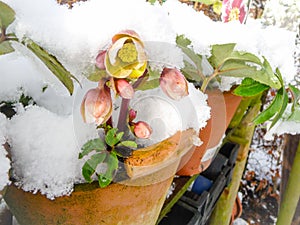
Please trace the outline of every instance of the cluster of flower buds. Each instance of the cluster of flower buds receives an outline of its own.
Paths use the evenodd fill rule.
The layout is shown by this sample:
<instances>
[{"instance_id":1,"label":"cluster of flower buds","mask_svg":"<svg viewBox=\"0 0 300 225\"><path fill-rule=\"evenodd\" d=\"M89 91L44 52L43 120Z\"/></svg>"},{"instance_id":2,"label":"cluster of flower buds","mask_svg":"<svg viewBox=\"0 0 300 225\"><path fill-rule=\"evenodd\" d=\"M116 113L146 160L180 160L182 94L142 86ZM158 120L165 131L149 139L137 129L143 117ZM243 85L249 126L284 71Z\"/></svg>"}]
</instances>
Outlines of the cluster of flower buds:
<instances>
[{"instance_id":1,"label":"cluster of flower buds","mask_svg":"<svg viewBox=\"0 0 300 225\"><path fill-rule=\"evenodd\" d=\"M98 84L98 87L90 90L86 93L81 106L81 112L83 119L86 123L94 123L100 125L108 121L112 114L112 103L111 90L124 99L132 99L134 96L134 89L133 84L143 77L143 75L147 70L148 63L144 45L137 33L131 30L125 30L113 36L111 46L106 50L100 51L96 58L96 67L101 70L105 70L107 76L101 79ZM161 74L160 81L160 86L166 95L173 99L178 100L188 95L188 87L187 82L183 74L178 69L172 68L164 68ZM133 120L136 116L136 112L129 110L129 124L134 134L140 138L149 138L152 132L151 127L143 121L133 122Z\"/></svg>"}]
</instances>

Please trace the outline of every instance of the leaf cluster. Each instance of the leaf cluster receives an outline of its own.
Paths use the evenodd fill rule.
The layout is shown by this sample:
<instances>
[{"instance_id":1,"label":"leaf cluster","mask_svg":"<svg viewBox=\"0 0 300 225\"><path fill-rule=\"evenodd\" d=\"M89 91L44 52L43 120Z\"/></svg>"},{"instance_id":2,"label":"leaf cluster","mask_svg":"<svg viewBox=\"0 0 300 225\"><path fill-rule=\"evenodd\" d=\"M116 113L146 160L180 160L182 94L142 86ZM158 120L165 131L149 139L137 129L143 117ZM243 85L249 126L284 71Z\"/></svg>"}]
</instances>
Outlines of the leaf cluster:
<instances>
[{"instance_id":1,"label":"leaf cluster","mask_svg":"<svg viewBox=\"0 0 300 225\"><path fill-rule=\"evenodd\" d=\"M137 148L137 144L133 141L123 141L122 139L125 132L117 132L117 128L110 128L107 132L104 140L99 138L93 139L85 143L82 148L82 151L79 155L79 159L88 158L84 164L82 168L82 174L86 181L90 183L93 181L93 176L96 175L98 179L99 187L105 187L110 184L113 180L116 174L119 167L119 159L128 157L132 154L132 150Z\"/></svg>"}]
</instances>

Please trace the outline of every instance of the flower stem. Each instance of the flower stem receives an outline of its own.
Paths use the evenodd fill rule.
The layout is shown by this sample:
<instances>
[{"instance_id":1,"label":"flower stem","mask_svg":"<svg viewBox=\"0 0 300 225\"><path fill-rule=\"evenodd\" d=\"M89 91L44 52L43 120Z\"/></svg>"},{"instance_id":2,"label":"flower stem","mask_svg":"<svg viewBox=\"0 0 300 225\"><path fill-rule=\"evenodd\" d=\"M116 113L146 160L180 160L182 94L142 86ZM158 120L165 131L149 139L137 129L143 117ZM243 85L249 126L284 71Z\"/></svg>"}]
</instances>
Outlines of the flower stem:
<instances>
[{"instance_id":1,"label":"flower stem","mask_svg":"<svg viewBox=\"0 0 300 225\"><path fill-rule=\"evenodd\" d=\"M128 129L127 125L127 121L129 108L130 99L126 99L122 98L121 106L120 111L117 127L119 132L126 132L127 128Z\"/></svg>"}]
</instances>

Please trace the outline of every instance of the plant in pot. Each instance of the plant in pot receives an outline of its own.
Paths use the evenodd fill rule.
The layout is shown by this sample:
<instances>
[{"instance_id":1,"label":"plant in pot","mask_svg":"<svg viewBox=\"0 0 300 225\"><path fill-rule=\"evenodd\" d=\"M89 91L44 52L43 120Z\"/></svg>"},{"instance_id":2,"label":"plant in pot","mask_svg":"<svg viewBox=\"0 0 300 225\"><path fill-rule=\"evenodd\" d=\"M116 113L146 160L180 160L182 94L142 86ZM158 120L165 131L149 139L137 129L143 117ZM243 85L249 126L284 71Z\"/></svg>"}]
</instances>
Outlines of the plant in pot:
<instances>
[{"instance_id":1,"label":"plant in pot","mask_svg":"<svg viewBox=\"0 0 300 225\"><path fill-rule=\"evenodd\" d=\"M30 58L23 61L19 59L14 61L25 69L32 66L32 60L39 58L50 72L55 75L71 94L76 93L73 97L57 96L54 89L56 83L40 84L36 90L31 89L35 82L37 72L25 70L36 74L27 74L34 79L21 83L20 93L32 96L31 100L25 108L15 97L2 99L4 105L12 104L15 114L10 120L1 115L1 121L6 124L3 130L5 139L1 140L1 148L5 144L12 166L10 173L11 184L4 189L3 196L10 209L20 224L155 224L157 218L182 157L199 144L198 133L199 129L204 126L209 116L209 108L206 102L206 96L187 81L183 74L174 66L155 61L151 63L143 40L134 30L125 30L113 35L108 47L98 49L94 58L93 65L86 68L88 80L84 79L79 82L63 65L56 57L27 37L20 38L8 31L15 18L15 12L6 4L0 1L1 19L1 54L7 64L7 71L12 71L10 59L6 60L11 54L18 58L23 54ZM154 70L152 66L157 64L161 70ZM73 84L72 78L78 82ZM18 80L12 80L18 85Z\"/></svg>"}]
</instances>

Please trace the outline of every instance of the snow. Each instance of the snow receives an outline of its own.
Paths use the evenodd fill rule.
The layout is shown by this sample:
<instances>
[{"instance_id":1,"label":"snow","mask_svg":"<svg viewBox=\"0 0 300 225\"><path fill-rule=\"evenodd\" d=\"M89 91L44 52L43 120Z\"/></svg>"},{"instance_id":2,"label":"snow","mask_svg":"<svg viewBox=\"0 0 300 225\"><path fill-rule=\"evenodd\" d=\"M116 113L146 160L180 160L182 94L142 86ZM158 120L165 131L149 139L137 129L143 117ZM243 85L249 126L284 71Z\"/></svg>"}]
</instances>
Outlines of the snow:
<instances>
[{"instance_id":1,"label":"snow","mask_svg":"<svg viewBox=\"0 0 300 225\"><path fill-rule=\"evenodd\" d=\"M260 22L250 22L247 26L232 22L225 24L218 22L213 22L201 13L197 13L190 7L175 0L169 0L163 5L158 4L152 5L141 0L89 1L75 4L72 10L57 4L52 0L27 0L25 5L23 0L5 0L16 12L16 20L9 30L15 32L18 38L30 38L57 57L60 62L82 82L84 88L75 87L74 96L70 97L64 87L33 54L21 46L15 43L16 52L0 57L0 72L1 76L0 91L0 101L17 101L22 93L32 97L37 105L24 108L16 104L17 113L8 124L8 136L11 147L12 164L14 169L13 176L18 180L17 185L22 187L25 191L40 192L52 199L72 192L74 183L84 182L81 173L82 161L78 160L78 154L83 143L90 139L97 137L95 126L83 124L79 114L80 102L84 93L92 84L85 80L86 71L94 65L96 56L101 49L107 48L110 44L112 36L122 30L129 29L135 30L144 42L149 59L151 67L161 70L164 66L169 65L179 68L183 66L183 54L175 45L176 35L184 34L191 40L195 52L209 55L210 45L224 43L236 42L238 50L247 50L260 56L265 55L274 67L279 66L287 82L295 74L293 64L294 38L295 34L278 28L263 28ZM133 101L131 105L143 103L139 107L149 113L139 113L140 119L152 121L153 128L163 128L164 133L154 133L155 142L174 133L177 129L186 129L191 127L197 130L205 126L209 115L209 109L206 103L206 96L190 86L190 96L185 98L178 102L166 99L159 88L148 92L157 99L151 108L145 107L145 102ZM0 160L4 159L5 163L1 163L1 178L6 178L0 184L5 185L7 180L6 175L9 167L3 149L0 149ZM159 101L167 111L163 112L156 106ZM231 80L225 81L227 88L232 84ZM140 99L145 95L137 93L136 99ZM186 25L191 23L200 25L198 27ZM149 97L147 101L152 101Z\"/></svg>"},{"instance_id":2,"label":"snow","mask_svg":"<svg viewBox=\"0 0 300 225\"><path fill-rule=\"evenodd\" d=\"M10 169L10 161L7 157L7 153L3 146L5 144L6 140L6 126L7 120L5 116L1 113L0 114L0 191L4 189L4 187L10 183L8 173Z\"/></svg>"},{"instance_id":3,"label":"snow","mask_svg":"<svg viewBox=\"0 0 300 225\"><path fill-rule=\"evenodd\" d=\"M52 199L55 197L70 194L73 189L74 183L78 183L83 180L81 176L81 167L83 162L78 159L78 154L83 143L76 143L82 138L78 137L80 131L73 132L73 116L60 116L41 107L37 106L30 106L11 119L8 128L9 143L11 146L11 152L13 171L13 177L17 180L16 184L22 187L24 191L40 192L47 195L48 198ZM86 127L80 130L81 134L88 137L84 138L85 140L97 137L96 128L92 129L90 125L81 125Z\"/></svg>"}]
</instances>

